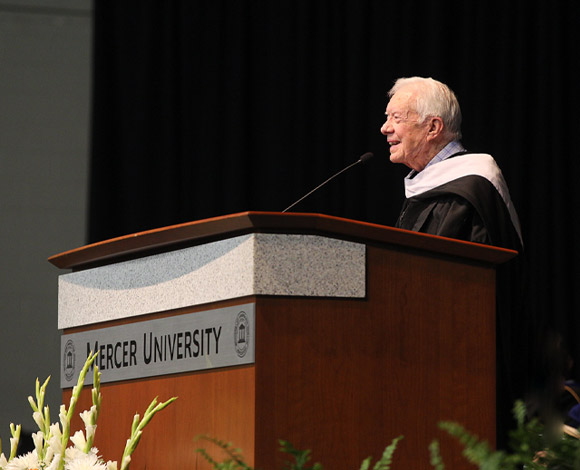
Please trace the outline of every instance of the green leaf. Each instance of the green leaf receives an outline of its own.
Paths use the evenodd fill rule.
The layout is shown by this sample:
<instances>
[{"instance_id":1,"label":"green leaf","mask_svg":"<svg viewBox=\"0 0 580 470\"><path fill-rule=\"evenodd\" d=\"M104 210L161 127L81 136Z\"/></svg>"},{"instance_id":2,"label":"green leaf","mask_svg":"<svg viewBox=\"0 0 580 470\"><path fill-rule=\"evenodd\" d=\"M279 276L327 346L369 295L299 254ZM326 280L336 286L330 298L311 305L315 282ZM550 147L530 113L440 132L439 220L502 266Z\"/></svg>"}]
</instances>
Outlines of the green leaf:
<instances>
[{"instance_id":1,"label":"green leaf","mask_svg":"<svg viewBox=\"0 0 580 470\"><path fill-rule=\"evenodd\" d=\"M436 470L444 470L445 468L440 452L439 442L437 440L433 440L429 446L430 458L430 463L432 467Z\"/></svg>"}]
</instances>

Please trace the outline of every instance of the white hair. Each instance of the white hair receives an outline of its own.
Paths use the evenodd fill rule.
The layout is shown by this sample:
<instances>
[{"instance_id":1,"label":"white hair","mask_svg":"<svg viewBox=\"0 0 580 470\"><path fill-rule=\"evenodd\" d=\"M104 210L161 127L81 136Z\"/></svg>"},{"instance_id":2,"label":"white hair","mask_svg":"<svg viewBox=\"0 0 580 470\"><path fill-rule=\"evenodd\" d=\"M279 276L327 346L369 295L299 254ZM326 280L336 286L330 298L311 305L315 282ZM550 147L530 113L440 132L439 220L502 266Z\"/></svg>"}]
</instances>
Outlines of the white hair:
<instances>
[{"instance_id":1,"label":"white hair","mask_svg":"<svg viewBox=\"0 0 580 470\"><path fill-rule=\"evenodd\" d=\"M453 91L446 85L438 81L431 78L415 77L397 79L388 94L390 98L398 91L407 87L412 88L415 101L415 111L419 114L421 122L432 116L440 117L444 124L446 131L449 136L450 140L459 140L461 137L461 110L457 99Z\"/></svg>"}]
</instances>

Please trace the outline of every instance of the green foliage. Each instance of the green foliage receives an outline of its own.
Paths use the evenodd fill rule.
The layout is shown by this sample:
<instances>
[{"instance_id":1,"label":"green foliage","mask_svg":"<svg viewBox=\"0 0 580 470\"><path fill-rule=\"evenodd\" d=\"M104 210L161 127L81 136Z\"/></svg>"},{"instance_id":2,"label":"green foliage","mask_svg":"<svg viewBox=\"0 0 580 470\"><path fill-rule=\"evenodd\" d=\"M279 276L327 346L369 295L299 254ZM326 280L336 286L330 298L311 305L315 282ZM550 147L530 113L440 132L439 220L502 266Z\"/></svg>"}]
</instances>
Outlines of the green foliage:
<instances>
[{"instance_id":1,"label":"green foliage","mask_svg":"<svg viewBox=\"0 0 580 470\"><path fill-rule=\"evenodd\" d=\"M445 470L445 466L441 457L440 452L439 442L437 440L433 440L429 446L430 458L430 463L432 467L436 470Z\"/></svg>"},{"instance_id":2,"label":"green foliage","mask_svg":"<svg viewBox=\"0 0 580 470\"><path fill-rule=\"evenodd\" d=\"M494 450L488 443L468 431L461 425L455 422L444 421L439 423L439 427L455 438L462 444L464 458L482 470L580 470L580 433L573 436L562 431L562 426L552 427L546 426L536 418L528 419L525 404L521 401L516 401L513 411L517 427L509 433L510 439L509 451ZM228 457L224 462L216 462L205 449L196 449L216 470L254 470L244 462L240 451L233 448L231 444L213 438L203 437L222 449ZM300 451L287 441L280 440L281 451L294 458L294 463L285 463L285 470L323 470L322 464L318 463L308 466L311 456L310 450ZM402 436L398 436L386 447L381 457L372 468L372 470L390 470L393 455ZM436 470L445 470L445 466L440 454L439 442L435 439L429 446L431 466ZM370 470L373 458L369 457L361 463L360 470Z\"/></svg>"},{"instance_id":3,"label":"green foliage","mask_svg":"<svg viewBox=\"0 0 580 470\"><path fill-rule=\"evenodd\" d=\"M227 455L224 461L218 461L204 448L197 448L196 452L200 454L215 470L254 470L244 460L240 450L236 448L230 443L204 435L196 437L212 443L219 448ZM289 442L284 440L280 440L280 451L294 458L294 462L285 462L284 469L289 470L323 470L323 466L319 463L315 463L311 466L307 465L311 458L311 450L298 450ZM372 470L390 470L393 456L398 443L402 439L402 435L392 440L390 445L386 447L381 457L374 466ZM370 457L362 462L360 470L369 470L372 458Z\"/></svg>"},{"instance_id":4,"label":"green foliage","mask_svg":"<svg viewBox=\"0 0 580 470\"><path fill-rule=\"evenodd\" d=\"M451 422L442 422L438 425L450 434L458 439L463 446L463 454L467 460L484 470L580 470L580 440L563 432L561 426L555 427L546 426L536 418L526 420L526 409L523 402L517 401L514 406L513 412L517 423L517 428L510 432L510 452L492 450L488 444L466 430L461 425Z\"/></svg>"},{"instance_id":5,"label":"green foliage","mask_svg":"<svg viewBox=\"0 0 580 470\"><path fill-rule=\"evenodd\" d=\"M121 470L128 470L131 460L131 456L135 450L139 443L144 429L147 425L157 413L165 408L177 399L177 397L173 397L164 402L158 403L156 396L150 404L144 414L143 418L141 420L139 414L135 414L133 419L130 438L127 440L122 459L121 466Z\"/></svg>"},{"instance_id":6,"label":"green foliage","mask_svg":"<svg viewBox=\"0 0 580 470\"><path fill-rule=\"evenodd\" d=\"M469 462L473 463L480 466L489 459L494 452L485 441L480 441L478 437L468 432L464 427L457 423L453 422L439 422L439 427L458 439L464 447L463 454Z\"/></svg>"},{"instance_id":7,"label":"green foliage","mask_svg":"<svg viewBox=\"0 0 580 470\"><path fill-rule=\"evenodd\" d=\"M395 451L397 447L398 443L404 436L400 436L392 440L391 444L388 445L383 452L382 457L376 463L373 468L373 470L389 470L392 462L392 458ZM371 457L369 457L363 461L361 465L360 470L368 470L372 461Z\"/></svg>"},{"instance_id":8,"label":"green foliage","mask_svg":"<svg viewBox=\"0 0 580 470\"><path fill-rule=\"evenodd\" d=\"M305 466L310 459L311 450L307 450L301 451L294 448L292 444L287 441L283 440L278 440L281 446L280 450L285 453L294 457L295 461L294 463L286 462L284 468L288 470L322 470L323 468L320 463L316 463L311 467Z\"/></svg>"},{"instance_id":9,"label":"green foliage","mask_svg":"<svg viewBox=\"0 0 580 470\"><path fill-rule=\"evenodd\" d=\"M200 454L215 470L254 470L250 466L246 464L240 450L233 447L232 443L227 442L205 435L201 435L196 438L197 440L202 439L207 441L215 445L226 453L227 457L222 463L217 461L203 448L197 448L196 452Z\"/></svg>"},{"instance_id":10,"label":"green foliage","mask_svg":"<svg viewBox=\"0 0 580 470\"><path fill-rule=\"evenodd\" d=\"M234 447L232 443L223 441L206 435L196 437L198 440L203 439L213 444L222 450L226 455L226 459L220 462L213 458L207 450L203 448L197 448L196 452L200 454L215 470L254 470L244 460L240 450ZM280 440L280 450L294 458L294 463L286 462L284 468L290 470L323 470L322 464L316 463L310 467L306 465L310 459L311 450L296 450L292 444L284 440Z\"/></svg>"}]
</instances>

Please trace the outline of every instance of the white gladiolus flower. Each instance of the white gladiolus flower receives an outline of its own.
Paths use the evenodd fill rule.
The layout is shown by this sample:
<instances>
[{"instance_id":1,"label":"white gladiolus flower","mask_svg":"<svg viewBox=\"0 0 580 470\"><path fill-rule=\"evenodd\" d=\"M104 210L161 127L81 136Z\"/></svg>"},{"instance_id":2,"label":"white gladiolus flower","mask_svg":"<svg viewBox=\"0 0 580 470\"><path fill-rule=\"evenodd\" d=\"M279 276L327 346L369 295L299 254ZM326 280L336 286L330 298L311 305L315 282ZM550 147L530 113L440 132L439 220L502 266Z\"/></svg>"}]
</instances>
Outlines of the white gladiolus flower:
<instances>
[{"instance_id":1,"label":"white gladiolus flower","mask_svg":"<svg viewBox=\"0 0 580 470\"><path fill-rule=\"evenodd\" d=\"M55 423L50 426L50 431L49 446L54 449L54 453L62 453L62 433L59 424Z\"/></svg>"},{"instance_id":2,"label":"white gladiolus flower","mask_svg":"<svg viewBox=\"0 0 580 470\"><path fill-rule=\"evenodd\" d=\"M33 414L33 418L39 429L43 429L44 427L44 419L42 413L38 411L34 411Z\"/></svg>"},{"instance_id":3,"label":"white gladiolus flower","mask_svg":"<svg viewBox=\"0 0 580 470\"><path fill-rule=\"evenodd\" d=\"M20 440L14 437L11 437L10 440L11 446L11 450L16 448L18 444L19 441Z\"/></svg>"},{"instance_id":4,"label":"white gladiolus flower","mask_svg":"<svg viewBox=\"0 0 580 470\"><path fill-rule=\"evenodd\" d=\"M97 410L96 406L94 405L89 409L91 410L86 410L81 413L80 414L80 418L81 417L86 427L94 424L95 420L94 417L96 416Z\"/></svg>"},{"instance_id":5,"label":"white gladiolus flower","mask_svg":"<svg viewBox=\"0 0 580 470\"><path fill-rule=\"evenodd\" d=\"M86 440L83 432L79 430L73 435L70 439L73 443L75 447L76 448L83 451L86 444Z\"/></svg>"},{"instance_id":6,"label":"white gladiolus flower","mask_svg":"<svg viewBox=\"0 0 580 470\"><path fill-rule=\"evenodd\" d=\"M61 454L62 452L62 443L61 436L52 435L50 439L49 440L49 447L54 454Z\"/></svg>"},{"instance_id":7,"label":"white gladiolus flower","mask_svg":"<svg viewBox=\"0 0 580 470\"><path fill-rule=\"evenodd\" d=\"M86 437L87 441L88 441L94 438L96 430L97 425L87 425L86 428Z\"/></svg>"},{"instance_id":8,"label":"white gladiolus flower","mask_svg":"<svg viewBox=\"0 0 580 470\"><path fill-rule=\"evenodd\" d=\"M11 438L11 453L7 457L0 452L0 470L59 470L63 464L65 470L118 470L118 466L116 461L105 462L99 454L97 448L93 447L86 451L92 445L97 425L98 411L101 403L100 386L100 373L95 376L95 386L92 393L93 404L90 409L79 414L86 428L78 431L71 437L69 436L70 428L70 418L73 414L83 385L86 372L97 356L92 354L85 364L78 385L73 388L68 410L64 404L59 407L59 423L50 424L49 406L44 406L43 411L39 409L44 402L45 389L48 379L40 388L37 379L37 402L30 396L29 401L33 411L33 418L40 430L32 435L35 450L25 455L16 457L9 461L10 456L15 455L21 428L10 424ZM127 448L123 457L123 465L120 466L121 470L125 470L131 461L130 455L136 448L143 429L153 415L176 399L175 397L164 403L157 404L157 399L153 400L146 413L145 417L139 423L139 415L135 416L131 433L131 438L127 440Z\"/></svg>"},{"instance_id":9,"label":"white gladiolus flower","mask_svg":"<svg viewBox=\"0 0 580 470\"><path fill-rule=\"evenodd\" d=\"M58 423L52 423L50 427L50 431L51 435L55 436L62 437L60 426Z\"/></svg>"},{"instance_id":10,"label":"white gladiolus flower","mask_svg":"<svg viewBox=\"0 0 580 470\"><path fill-rule=\"evenodd\" d=\"M62 437L62 433L60 429L60 425L57 423L55 423L50 425L50 435L59 439L63 438Z\"/></svg>"},{"instance_id":11,"label":"white gladiolus flower","mask_svg":"<svg viewBox=\"0 0 580 470\"><path fill-rule=\"evenodd\" d=\"M44 442L44 433L41 431L32 434L32 437L35 448L37 452L41 449L43 448Z\"/></svg>"},{"instance_id":12,"label":"white gladiolus flower","mask_svg":"<svg viewBox=\"0 0 580 470\"><path fill-rule=\"evenodd\" d=\"M71 409L75 407L78 400L78 395L80 392L77 386L76 386L74 387L73 388L72 395L70 400L69 407Z\"/></svg>"},{"instance_id":13,"label":"white gladiolus flower","mask_svg":"<svg viewBox=\"0 0 580 470\"><path fill-rule=\"evenodd\" d=\"M45 458L45 462L50 462L53 460L55 453L53 449L49 446L46 451Z\"/></svg>"},{"instance_id":14,"label":"white gladiolus flower","mask_svg":"<svg viewBox=\"0 0 580 470\"><path fill-rule=\"evenodd\" d=\"M49 466L44 469L45 470L57 470L59 463L61 454L55 454Z\"/></svg>"},{"instance_id":15,"label":"white gladiolus flower","mask_svg":"<svg viewBox=\"0 0 580 470\"><path fill-rule=\"evenodd\" d=\"M63 403L60 407L59 413L59 417L61 425L63 429L65 428L68 421L67 419L67 415L66 408L64 404Z\"/></svg>"}]
</instances>

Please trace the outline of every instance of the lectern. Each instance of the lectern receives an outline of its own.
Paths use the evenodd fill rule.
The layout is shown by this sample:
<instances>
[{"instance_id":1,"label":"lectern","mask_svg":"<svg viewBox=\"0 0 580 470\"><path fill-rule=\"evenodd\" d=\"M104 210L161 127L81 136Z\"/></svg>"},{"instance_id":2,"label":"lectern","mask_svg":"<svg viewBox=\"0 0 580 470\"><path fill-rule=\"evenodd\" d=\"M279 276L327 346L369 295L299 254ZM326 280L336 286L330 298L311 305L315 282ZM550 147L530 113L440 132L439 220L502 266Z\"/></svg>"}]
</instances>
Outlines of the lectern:
<instances>
[{"instance_id":1,"label":"lectern","mask_svg":"<svg viewBox=\"0 0 580 470\"><path fill-rule=\"evenodd\" d=\"M439 420L455 420L493 443L495 435L495 268L517 254L513 251L323 215L246 212L134 234L79 248L49 258L56 267L73 270L59 276L59 328L63 330L61 383L66 404L76 375L90 349L99 351L98 363L103 373L103 404L95 444L106 459L120 460L134 412L143 412L152 398L180 398L151 421L130 464L133 469L196 469L209 467L193 450L201 444L193 439L202 433L235 444L256 469L279 469L286 457L278 451L278 438L290 441L297 449L311 449L313 459L328 469L358 469L364 457L378 458L393 438L404 435L395 454L394 468L429 469L428 444L438 437L447 468L467 468L456 443L436 429ZM78 406L79 412L91 405L88 386Z\"/></svg>"}]
</instances>

